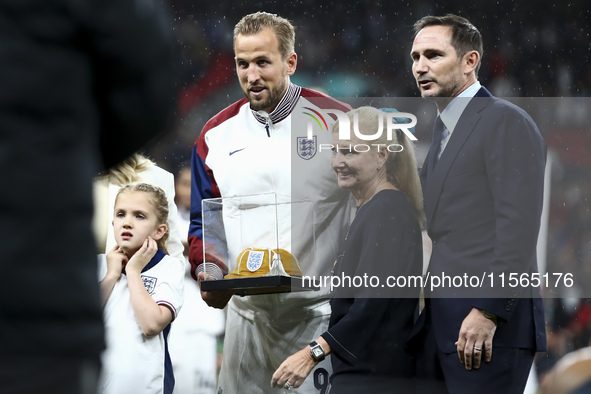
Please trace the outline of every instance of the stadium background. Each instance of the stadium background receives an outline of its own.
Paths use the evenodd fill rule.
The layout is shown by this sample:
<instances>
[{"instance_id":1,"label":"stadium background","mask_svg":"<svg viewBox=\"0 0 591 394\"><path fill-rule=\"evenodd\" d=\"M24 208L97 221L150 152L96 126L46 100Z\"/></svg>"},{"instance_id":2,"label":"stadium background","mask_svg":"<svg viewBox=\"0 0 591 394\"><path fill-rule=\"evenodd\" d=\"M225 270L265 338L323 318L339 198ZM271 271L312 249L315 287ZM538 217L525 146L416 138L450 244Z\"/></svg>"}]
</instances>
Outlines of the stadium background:
<instances>
[{"instance_id":1,"label":"stadium background","mask_svg":"<svg viewBox=\"0 0 591 394\"><path fill-rule=\"evenodd\" d=\"M591 156L590 115L591 103L591 5L586 1L472 1L407 1L395 2L355 1L351 2L303 0L297 1L206 1L168 0L173 20L172 28L178 40L181 57L179 68L178 122L175 128L149 146L146 151L159 165L174 173L190 159L191 148L205 122L227 105L243 97L234 72L232 37L233 26L243 15L260 10L279 14L291 20L296 27L296 51L298 55L298 68L292 81L300 85L317 89L336 97L417 97L409 56L412 40L412 25L419 17L450 12L467 17L481 31L484 42L484 57L479 79L493 94L502 97L569 98L566 106L580 109L563 116L554 116L539 127L549 147L551 165L549 209L545 264L548 270L574 273L577 284L564 298L546 298L549 352L539 356L535 365L539 377L564 354L591 344ZM560 99L539 101L552 105Z\"/></svg>"}]
</instances>

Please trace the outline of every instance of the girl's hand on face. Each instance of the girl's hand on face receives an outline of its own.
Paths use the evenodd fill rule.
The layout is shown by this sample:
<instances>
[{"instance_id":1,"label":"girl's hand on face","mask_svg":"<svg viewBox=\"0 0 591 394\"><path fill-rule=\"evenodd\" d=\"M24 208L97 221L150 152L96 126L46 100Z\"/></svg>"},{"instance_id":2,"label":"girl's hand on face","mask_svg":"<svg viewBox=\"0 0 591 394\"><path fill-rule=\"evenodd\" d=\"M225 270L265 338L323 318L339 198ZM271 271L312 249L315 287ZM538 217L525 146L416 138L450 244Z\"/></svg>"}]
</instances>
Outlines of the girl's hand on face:
<instances>
[{"instance_id":1,"label":"girl's hand on face","mask_svg":"<svg viewBox=\"0 0 591 394\"><path fill-rule=\"evenodd\" d=\"M128 258L120 247L117 245L111 249L111 251L106 255L107 265L107 275L112 275L118 278L120 277L123 269L126 265L128 261Z\"/></svg>"},{"instance_id":2,"label":"girl's hand on face","mask_svg":"<svg viewBox=\"0 0 591 394\"><path fill-rule=\"evenodd\" d=\"M132 256L127 265L126 270L128 272L132 271L136 272L141 273L142 269L147 265L154 256L158 250L158 246L156 241L152 237L148 237L144 242L141 248Z\"/></svg>"}]
</instances>

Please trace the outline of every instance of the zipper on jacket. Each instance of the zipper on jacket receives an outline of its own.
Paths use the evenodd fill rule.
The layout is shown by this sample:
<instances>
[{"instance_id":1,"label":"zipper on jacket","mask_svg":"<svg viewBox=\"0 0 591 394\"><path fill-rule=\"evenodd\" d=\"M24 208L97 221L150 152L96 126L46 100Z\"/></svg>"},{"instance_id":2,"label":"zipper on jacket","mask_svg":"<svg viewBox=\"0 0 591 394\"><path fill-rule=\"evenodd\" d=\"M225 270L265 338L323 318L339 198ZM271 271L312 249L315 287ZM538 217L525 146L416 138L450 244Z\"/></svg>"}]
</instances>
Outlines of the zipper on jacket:
<instances>
[{"instance_id":1,"label":"zipper on jacket","mask_svg":"<svg viewBox=\"0 0 591 394\"><path fill-rule=\"evenodd\" d=\"M262 110L258 110L260 111L257 111L257 114L265 119L265 124L264 126L268 137L270 138L270 129L272 128L273 124L273 123L268 113Z\"/></svg>"}]
</instances>

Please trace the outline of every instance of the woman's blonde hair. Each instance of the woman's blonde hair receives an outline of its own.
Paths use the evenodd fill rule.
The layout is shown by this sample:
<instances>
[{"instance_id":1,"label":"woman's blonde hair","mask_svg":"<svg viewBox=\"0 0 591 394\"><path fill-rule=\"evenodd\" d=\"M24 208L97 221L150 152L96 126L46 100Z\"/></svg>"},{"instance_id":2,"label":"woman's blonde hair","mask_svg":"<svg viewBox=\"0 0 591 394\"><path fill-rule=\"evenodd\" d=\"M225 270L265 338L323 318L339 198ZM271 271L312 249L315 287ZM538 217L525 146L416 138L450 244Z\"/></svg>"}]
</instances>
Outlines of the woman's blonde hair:
<instances>
[{"instance_id":1,"label":"woman's blonde hair","mask_svg":"<svg viewBox=\"0 0 591 394\"><path fill-rule=\"evenodd\" d=\"M415 148L413 143L401 130L397 129L392 135L392 140L388 140L387 129L386 116L383 116L383 112L373 107L367 106L363 106L351 111L346 114L348 117L351 125L353 125L355 115L357 115L358 128L361 133L367 136L378 134L376 133L380 128L380 121L382 133L373 140L365 143L384 145L384 150L387 146L398 144L403 147L400 152L390 152L385 164L386 168L387 180L398 189L406 194L408 200L412 207L417 218L422 227L425 221L425 215L423 207L423 196L415 154ZM335 122L331 133L338 133L339 129L339 122Z\"/></svg>"},{"instance_id":2,"label":"woman's blonde hair","mask_svg":"<svg viewBox=\"0 0 591 394\"><path fill-rule=\"evenodd\" d=\"M158 245L167 255L168 253L166 246L170 233L168 222L169 209L168 208L168 201L164 190L157 186L147 183L130 183L120 188L115 201L116 204L117 199L122 193L131 192L143 192L147 194L153 206L158 225L165 224L167 229L165 233L157 242Z\"/></svg>"},{"instance_id":3,"label":"woman's blonde hair","mask_svg":"<svg viewBox=\"0 0 591 394\"><path fill-rule=\"evenodd\" d=\"M126 185L130 183L137 182L140 180L138 173L144 170L154 164L151 160L139 153L135 153L109 170L110 183L120 186Z\"/></svg>"}]
</instances>

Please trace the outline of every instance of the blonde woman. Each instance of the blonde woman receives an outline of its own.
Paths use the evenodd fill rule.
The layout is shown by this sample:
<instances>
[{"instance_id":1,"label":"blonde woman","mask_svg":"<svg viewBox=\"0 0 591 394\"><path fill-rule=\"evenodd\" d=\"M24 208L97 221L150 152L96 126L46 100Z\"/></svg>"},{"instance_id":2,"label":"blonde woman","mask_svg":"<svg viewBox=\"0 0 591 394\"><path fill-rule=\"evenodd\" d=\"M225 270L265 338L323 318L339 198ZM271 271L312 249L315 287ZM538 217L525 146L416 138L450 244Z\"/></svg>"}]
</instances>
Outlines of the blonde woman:
<instances>
[{"instance_id":1,"label":"blonde woman","mask_svg":"<svg viewBox=\"0 0 591 394\"><path fill-rule=\"evenodd\" d=\"M414 324L414 316L418 304L419 288L386 288L387 278L420 276L422 268L422 246L421 223L424 219L421 190L412 142L400 131L394 132L392 141L388 141L386 132L372 141L362 140L352 133L349 139L340 139L338 121L332 129L332 165L339 187L349 190L357 203L357 211L334 267L333 278L370 278L370 284L337 287L331 302L332 309L328 329L308 346L286 359L274 374L271 383L272 387L299 388L316 364L330 354L333 369L330 392L344 394L364 392L379 393L395 392L408 393L414 391L415 357L405 347ZM372 107L362 107L347 113L352 132L354 124L363 135L375 135L377 130L385 128L386 117L391 115Z\"/></svg>"}]
</instances>

